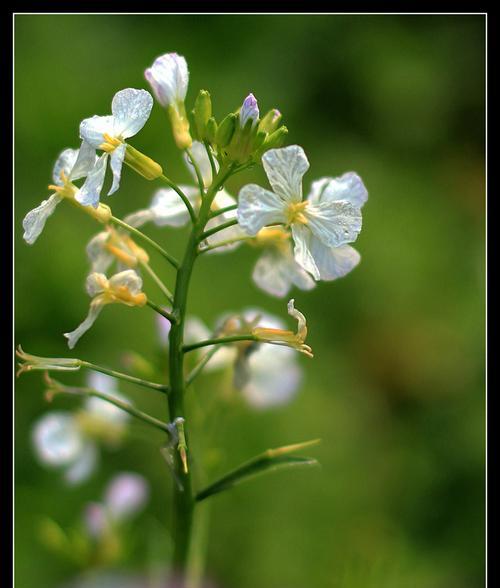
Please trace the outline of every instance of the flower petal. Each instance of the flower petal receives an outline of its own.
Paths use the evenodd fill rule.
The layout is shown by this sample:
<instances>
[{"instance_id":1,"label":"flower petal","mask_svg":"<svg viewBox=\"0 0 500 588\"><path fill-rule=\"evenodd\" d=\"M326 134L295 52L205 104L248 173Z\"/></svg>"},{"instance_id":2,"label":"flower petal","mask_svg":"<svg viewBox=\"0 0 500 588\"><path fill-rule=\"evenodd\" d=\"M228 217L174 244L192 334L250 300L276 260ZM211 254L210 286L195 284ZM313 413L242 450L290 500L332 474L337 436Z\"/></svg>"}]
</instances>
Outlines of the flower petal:
<instances>
[{"instance_id":1,"label":"flower petal","mask_svg":"<svg viewBox=\"0 0 500 588\"><path fill-rule=\"evenodd\" d=\"M239 117L240 127L244 128L248 120L252 120L252 126L256 124L256 123L259 118L259 112L258 103L254 95L251 92L245 99L240 109Z\"/></svg>"},{"instance_id":2,"label":"flower petal","mask_svg":"<svg viewBox=\"0 0 500 588\"><path fill-rule=\"evenodd\" d=\"M86 291L90 297L94 297L103 292L108 286L108 281L105 274L95 272L88 275L86 281Z\"/></svg>"},{"instance_id":3,"label":"flower petal","mask_svg":"<svg viewBox=\"0 0 500 588\"><path fill-rule=\"evenodd\" d=\"M141 292L142 288L142 280L140 276L133 270L129 269L118 273L114 275L110 278L109 283L110 287L114 288L123 287L127 288L132 295L135 295Z\"/></svg>"},{"instance_id":4,"label":"flower petal","mask_svg":"<svg viewBox=\"0 0 500 588\"><path fill-rule=\"evenodd\" d=\"M36 423L32 432L32 439L35 451L40 461L48 465L55 466L62 466L73 462L81 454L83 447L83 440L72 413L61 411L53 411L42 416Z\"/></svg>"},{"instance_id":5,"label":"flower petal","mask_svg":"<svg viewBox=\"0 0 500 588\"><path fill-rule=\"evenodd\" d=\"M202 176L205 188L209 187L212 182L212 170L208 156L204 144L198 141L193 141L191 149L191 152ZM188 155L184 153L184 159L190 173L194 181L197 182L197 178L196 173ZM217 171L218 171L219 167L218 163L215 159L214 163Z\"/></svg>"},{"instance_id":6,"label":"flower petal","mask_svg":"<svg viewBox=\"0 0 500 588\"><path fill-rule=\"evenodd\" d=\"M360 255L355 249L348 245L344 245L336 248L325 246L319 239L312 237L310 241L310 250L320 273L321 280L327 281L336 279L344 276L352 270L360 262Z\"/></svg>"},{"instance_id":7,"label":"flower petal","mask_svg":"<svg viewBox=\"0 0 500 588\"><path fill-rule=\"evenodd\" d=\"M88 257L91 262L91 266L92 272L99 273L105 273L114 260L113 255L106 251L105 246L106 242L109 237L109 233L107 231L103 231L94 236L89 242L86 248L86 252Z\"/></svg>"},{"instance_id":8,"label":"flower petal","mask_svg":"<svg viewBox=\"0 0 500 588\"><path fill-rule=\"evenodd\" d=\"M355 206L360 207L368 200L368 193L361 178L355 172L348 172L337 178L332 178L328 177L322 178L312 183L311 190L308 200L313 203L318 203L324 201L330 201L345 200Z\"/></svg>"},{"instance_id":9,"label":"flower petal","mask_svg":"<svg viewBox=\"0 0 500 588\"><path fill-rule=\"evenodd\" d=\"M151 95L148 91L141 89L127 88L116 93L112 101L112 111L114 118L114 137L120 137L125 139L133 136L141 130L150 116L153 104L153 99Z\"/></svg>"},{"instance_id":10,"label":"flower petal","mask_svg":"<svg viewBox=\"0 0 500 588\"><path fill-rule=\"evenodd\" d=\"M76 193L75 198L80 204L97 208L99 204L100 196L104 182L106 170L106 165L109 154L104 152L97 160L95 165L92 170L88 173L86 180L80 190Z\"/></svg>"},{"instance_id":11,"label":"flower petal","mask_svg":"<svg viewBox=\"0 0 500 588\"><path fill-rule=\"evenodd\" d=\"M96 303L92 302L90 306L88 314L84 321L73 331L63 335L68 339L68 348L73 349L81 336L89 330L92 326L97 318L103 307L103 303Z\"/></svg>"},{"instance_id":12,"label":"flower petal","mask_svg":"<svg viewBox=\"0 0 500 588\"><path fill-rule=\"evenodd\" d=\"M293 224L291 228L294 242L294 257L297 263L313 276L315 280L320 280L320 274L309 248L309 243L312 235L308 228L304 225L300 224Z\"/></svg>"},{"instance_id":13,"label":"flower petal","mask_svg":"<svg viewBox=\"0 0 500 588\"><path fill-rule=\"evenodd\" d=\"M23 238L30 245L35 242L43 230L46 221L53 213L56 207L62 199L58 194L52 194L48 199L43 201L38 207L28 212L24 218L22 223L24 230Z\"/></svg>"},{"instance_id":14,"label":"flower petal","mask_svg":"<svg viewBox=\"0 0 500 588\"><path fill-rule=\"evenodd\" d=\"M172 103L184 101L187 91L189 79L189 75L187 63L184 57L174 53L169 53L156 58L152 66L145 71L145 78L149 82L158 101L164 107Z\"/></svg>"},{"instance_id":15,"label":"flower petal","mask_svg":"<svg viewBox=\"0 0 500 588\"><path fill-rule=\"evenodd\" d=\"M96 162L96 155L94 147L84 140L81 145L76 160L69 173L68 176L70 180L77 180L87 175L93 168Z\"/></svg>"},{"instance_id":16,"label":"flower petal","mask_svg":"<svg viewBox=\"0 0 500 588\"><path fill-rule=\"evenodd\" d=\"M270 249L264 252L255 265L253 272L252 277L257 286L271 295L278 297L284 297L290 290L293 284L301 290L309 290L315 287L315 283L312 277L295 261L290 247L286 253L276 249Z\"/></svg>"},{"instance_id":17,"label":"flower petal","mask_svg":"<svg viewBox=\"0 0 500 588\"><path fill-rule=\"evenodd\" d=\"M249 235L256 235L258 231L268 224L279 223L284 223L286 220L284 212L285 205L283 201L278 195L255 184L250 184L243 187L239 193L239 199L237 212L237 216L240 227Z\"/></svg>"},{"instance_id":18,"label":"flower petal","mask_svg":"<svg viewBox=\"0 0 500 588\"><path fill-rule=\"evenodd\" d=\"M164 189L160 189L154 194L150 209L153 214L153 220L157 226L167 226L180 227L186 225L190 219L189 214L184 203L176 192L169 187ZM181 189L195 209L199 208L200 200L198 192L194 187L181 185Z\"/></svg>"},{"instance_id":19,"label":"flower petal","mask_svg":"<svg viewBox=\"0 0 500 588\"><path fill-rule=\"evenodd\" d=\"M271 185L276 193L283 199L288 202L300 202L302 199L302 177L309 168L309 163L303 149L297 145L293 145L284 148L268 150L262 157L262 162L267 176Z\"/></svg>"},{"instance_id":20,"label":"flower petal","mask_svg":"<svg viewBox=\"0 0 500 588\"><path fill-rule=\"evenodd\" d=\"M125 157L126 146L123 142L111 153L110 158L110 166L112 171L113 177L113 182L111 187L108 193L110 195L117 191L119 187L124 157Z\"/></svg>"},{"instance_id":21,"label":"flower petal","mask_svg":"<svg viewBox=\"0 0 500 588\"><path fill-rule=\"evenodd\" d=\"M142 209L128 215L123 218L124 222L133 227L137 228L142 226L145 224L154 220L154 212L150 209Z\"/></svg>"},{"instance_id":22,"label":"flower petal","mask_svg":"<svg viewBox=\"0 0 500 588\"><path fill-rule=\"evenodd\" d=\"M64 477L67 482L72 485L78 484L88 479L96 467L98 460L98 455L96 445L90 441L85 444L81 455L66 471Z\"/></svg>"},{"instance_id":23,"label":"flower petal","mask_svg":"<svg viewBox=\"0 0 500 588\"><path fill-rule=\"evenodd\" d=\"M61 177L61 172L63 172L66 177L69 177L72 169L77 159L78 154L78 150L70 148L67 148L61 152L56 161L54 165L52 178L55 184L59 186L65 185Z\"/></svg>"},{"instance_id":24,"label":"flower petal","mask_svg":"<svg viewBox=\"0 0 500 588\"><path fill-rule=\"evenodd\" d=\"M337 247L347 243L355 241L361 229L362 224L361 209L344 200L338 201L324 201L317 204L312 204L305 209L304 214L307 219L309 227L313 234L323 241L324 244L333 247Z\"/></svg>"},{"instance_id":25,"label":"flower petal","mask_svg":"<svg viewBox=\"0 0 500 588\"><path fill-rule=\"evenodd\" d=\"M100 147L101 144L105 142L104 133L114 136L114 117L110 115L103 116L95 115L86 119L81 122L79 131L80 133L80 138L84 140L96 149Z\"/></svg>"},{"instance_id":26,"label":"flower petal","mask_svg":"<svg viewBox=\"0 0 500 588\"><path fill-rule=\"evenodd\" d=\"M123 473L114 477L106 489L105 498L105 504L112 518L116 521L126 520L141 510L148 498L149 492L149 488L145 479L138 474L132 473Z\"/></svg>"},{"instance_id":27,"label":"flower petal","mask_svg":"<svg viewBox=\"0 0 500 588\"><path fill-rule=\"evenodd\" d=\"M236 225L223 229L214 235L207 238L205 242L209 245L212 246L225 241L247 237L247 233L237 224ZM235 205L236 201L233 197L224 190L220 190L216 195L212 204L212 209L215 210ZM206 229L212 229L231 220L236 219L237 213L236 209L224 213L208 221L206 225ZM242 243L240 240L235 242L221 246L216 249L209 251L209 253L224 253L239 247Z\"/></svg>"}]
</instances>

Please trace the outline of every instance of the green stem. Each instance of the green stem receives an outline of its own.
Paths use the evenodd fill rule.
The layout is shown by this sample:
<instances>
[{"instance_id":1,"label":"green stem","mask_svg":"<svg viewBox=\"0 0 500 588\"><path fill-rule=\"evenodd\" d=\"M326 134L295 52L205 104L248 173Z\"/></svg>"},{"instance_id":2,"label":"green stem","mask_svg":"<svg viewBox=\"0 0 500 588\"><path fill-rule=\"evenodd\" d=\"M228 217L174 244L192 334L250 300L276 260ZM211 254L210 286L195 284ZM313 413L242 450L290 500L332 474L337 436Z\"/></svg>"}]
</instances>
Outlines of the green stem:
<instances>
[{"instance_id":1,"label":"green stem","mask_svg":"<svg viewBox=\"0 0 500 588\"><path fill-rule=\"evenodd\" d=\"M185 383L185 388L189 387L196 378L202 371L205 366L208 362L218 350L218 347L215 346L207 352L199 361L196 365L191 371L186 378Z\"/></svg>"},{"instance_id":2,"label":"green stem","mask_svg":"<svg viewBox=\"0 0 500 588\"><path fill-rule=\"evenodd\" d=\"M173 302L173 295L168 289L159 277L150 266L147 262L141 262L140 261L141 265L155 282L170 303L171 305Z\"/></svg>"},{"instance_id":3,"label":"green stem","mask_svg":"<svg viewBox=\"0 0 500 588\"><path fill-rule=\"evenodd\" d=\"M223 214L237 209L238 208L238 204L232 204L234 205L230 205L223 208L217 209L211 212L210 217L210 218L214 218Z\"/></svg>"},{"instance_id":4,"label":"green stem","mask_svg":"<svg viewBox=\"0 0 500 588\"><path fill-rule=\"evenodd\" d=\"M215 162L212 151L210 145L207 141L204 141L204 144L210 164L212 173L212 177L214 180L217 174L217 170Z\"/></svg>"},{"instance_id":5,"label":"green stem","mask_svg":"<svg viewBox=\"0 0 500 588\"><path fill-rule=\"evenodd\" d=\"M196 215L192 206L188 198L180 188L174 182L164 175L161 175L160 178L179 195L185 205L187 209L192 223L195 224L196 222Z\"/></svg>"},{"instance_id":6,"label":"green stem","mask_svg":"<svg viewBox=\"0 0 500 588\"><path fill-rule=\"evenodd\" d=\"M238 220L236 219L232 219L228 221L210 229L206 231L201 235L199 240L200 242L217 233L225 229L233 226L238 224Z\"/></svg>"},{"instance_id":7,"label":"green stem","mask_svg":"<svg viewBox=\"0 0 500 588\"><path fill-rule=\"evenodd\" d=\"M106 374L116 378L142 386L146 387L166 393L168 393L169 387L166 385L148 381L137 377L126 374L82 360L81 362L81 366L88 369Z\"/></svg>"},{"instance_id":8,"label":"green stem","mask_svg":"<svg viewBox=\"0 0 500 588\"><path fill-rule=\"evenodd\" d=\"M189 420L185 417L184 398L185 392L183 338L187 304L187 299L190 281L197 254L197 249L200 237L203 233L209 215L212 202L218 190L232 172L232 168L222 167L215 178L202 202L198 217L194 223L182 262L177 274L173 308L178 318L177 322L172 324L169 337L170 394L168 396L169 420L173 421L177 418L181 417L185 419L184 429L187 448L188 469L185 471L180 454L176 451L174 463L175 474L180 483L173 486L173 521L172 534L174 542L173 567L175 573L179 574L183 583L187 570L193 519L194 504L195 504L192 488L189 445Z\"/></svg>"},{"instance_id":9,"label":"green stem","mask_svg":"<svg viewBox=\"0 0 500 588\"><path fill-rule=\"evenodd\" d=\"M211 345L222 345L240 341L260 341L256 336L251 334L246 335L236 335L218 338L213 338L201 341L191 344L182 346L184 353L186 353L199 348Z\"/></svg>"},{"instance_id":10,"label":"green stem","mask_svg":"<svg viewBox=\"0 0 500 588\"><path fill-rule=\"evenodd\" d=\"M195 172L200 192L200 197L203 198L205 193L205 189L203 177L201 173L200 169L193 155L191 150L188 148L186 152Z\"/></svg>"},{"instance_id":11,"label":"green stem","mask_svg":"<svg viewBox=\"0 0 500 588\"><path fill-rule=\"evenodd\" d=\"M157 251L176 269L177 269L179 265L178 261L153 240L143 233L134 227L129 225L120 219L116 217L112 216L110 222L119 226L125 229L147 243Z\"/></svg>"},{"instance_id":12,"label":"green stem","mask_svg":"<svg viewBox=\"0 0 500 588\"><path fill-rule=\"evenodd\" d=\"M175 314L168 311L167 311L152 301L148 299L146 303L146 304L154 310L159 314L168 320L173 324L177 322L177 318Z\"/></svg>"},{"instance_id":13,"label":"green stem","mask_svg":"<svg viewBox=\"0 0 500 588\"><path fill-rule=\"evenodd\" d=\"M217 249L221 247L239 242L247 241L255 238L251 236L242 236L218 242L212 245L208 245L203 247L201 245L199 248L199 253L204 253L211 250Z\"/></svg>"}]
</instances>

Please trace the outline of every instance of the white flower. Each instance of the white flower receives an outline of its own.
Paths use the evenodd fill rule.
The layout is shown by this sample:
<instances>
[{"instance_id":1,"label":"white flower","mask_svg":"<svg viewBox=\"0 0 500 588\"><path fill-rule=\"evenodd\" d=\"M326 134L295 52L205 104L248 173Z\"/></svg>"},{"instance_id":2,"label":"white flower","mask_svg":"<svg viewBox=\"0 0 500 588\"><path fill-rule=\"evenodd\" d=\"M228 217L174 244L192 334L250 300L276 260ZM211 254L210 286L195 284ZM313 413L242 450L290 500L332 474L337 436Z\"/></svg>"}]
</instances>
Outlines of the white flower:
<instances>
[{"instance_id":1,"label":"white flower","mask_svg":"<svg viewBox=\"0 0 500 588\"><path fill-rule=\"evenodd\" d=\"M137 474L125 472L118 475L113 478L106 489L104 503L110 516L113 521L124 521L130 518L142 508L148 499L149 489L147 482L143 477Z\"/></svg>"},{"instance_id":2,"label":"white flower","mask_svg":"<svg viewBox=\"0 0 500 588\"><path fill-rule=\"evenodd\" d=\"M108 304L115 303L120 303L129 306L144 306L147 301L146 295L141 291L142 287L142 280L134 270L127 270L116 274L109 279L102 273L93 273L88 276L86 284L86 288L88 293L93 299L90 305L89 313L84 321L73 331L64 335L68 340L69 349L73 349L79 339L94 323L103 307Z\"/></svg>"},{"instance_id":3,"label":"white flower","mask_svg":"<svg viewBox=\"0 0 500 588\"><path fill-rule=\"evenodd\" d=\"M290 227L295 246L294 253L296 261L317 279L333 279L345 274L359 261L359 257L350 248L339 253L334 250L356 240L361 228L361 207L367 198L367 192L359 176L353 173L348 173L339 178L325 178L314 184L312 193L304 201L302 197L302 177L310 166L302 147L295 145L284 148L268 150L262 157L265 172L274 191L267 190L255 184L244 186L240 191L237 217L240 225L249 235L256 235L265 225L280 224ZM339 271L338 264L343 266Z\"/></svg>"},{"instance_id":4,"label":"white flower","mask_svg":"<svg viewBox=\"0 0 500 588\"><path fill-rule=\"evenodd\" d=\"M146 79L150 84L157 99L160 104L165 107L172 105L175 107L180 103L184 102L187 91L189 79L189 75L187 63L184 57L174 53L169 53L158 57L150 68L146 69L144 74Z\"/></svg>"},{"instance_id":5,"label":"white flower","mask_svg":"<svg viewBox=\"0 0 500 588\"><path fill-rule=\"evenodd\" d=\"M112 115L104 116L95 115L82 121L80 125L80 136L83 141L83 146L86 142L94 149L100 149L105 151L98 159L93 168L87 175L87 179L76 197L77 201L85 205L98 206L101 192L105 177L107 161L110 157L110 164L113 175L113 182L108 194L112 194L118 190L121 176L121 172L126 150L126 144L124 140L135 135L142 129L149 117L153 104L153 99L147 90L128 88L116 93L112 101Z\"/></svg>"},{"instance_id":6,"label":"white flower","mask_svg":"<svg viewBox=\"0 0 500 588\"><path fill-rule=\"evenodd\" d=\"M61 152L53 168L53 178L54 184L48 187L54 192L47 200L43 200L39 206L27 213L23 221L24 234L23 238L29 244L33 244L42 232L48 217L52 215L57 205L65 198L74 199L78 189L71 183L85 176L94 166L96 159L94 150L88 144L82 144L80 150L68 148Z\"/></svg>"},{"instance_id":7,"label":"white flower","mask_svg":"<svg viewBox=\"0 0 500 588\"><path fill-rule=\"evenodd\" d=\"M140 263L148 263L149 259L147 252L136 244L130 236L126 232L108 225L104 230L93 237L89 242L86 249L87 255L91 263L91 272L105 273L116 259L119 271L129 268L134 268Z\"/></svg>"},{"instance_id":8,"label":"white flower","mask_svg":"<svg viewBox=\"0 0 500 588\"><path fill-rule=\"evenodd\" d=\"M124 219L126 223L134 227L139 227L148 222L153 222L160 227L164 226L181 227L186 225L190 219L188 211L177 193L172 188L162 188L155 192L149 208L137 211L129 215ZM203 144L195 141L192 145L191 151L200 170L205 188L209 187L212 182L212 171L207 153ZM215 235L208 237L205 242L208 246L243 237L247 234L237 225L236 225L222 230ZM231 195L224 190L219 190L216 195L211 206L213 211L235 205L236 201ZM201 204L201 198L198 188L191 185L181 185L180 188L189 200L194 210L198 211ZM224 213L208 221L206 228L211 229L236 218L236 209ZM234 248L242 243L236 242L216 248L213 252L224 252ZM193 166L186 155L185 162L194 180L196 180L196 175Z\"/></svg>"},{"instance_id":9,"label":"white flower","mask_svg":"<svg viewBox=\"0 0 500 588\"><path fill-rule=\"evenodd\" d=\"M98 421L103 421L112 425L122 425L130 420L130 415L126 412L115 405L97 397L91 396L85 399L84 408L87 413ZM87 378L87 385L88 387L105 393L121 401L131 403L128 399L118 391L117 387L118 383L116 379L108 375L97 372L90 372Z\"/></svg>"}]
</instances>

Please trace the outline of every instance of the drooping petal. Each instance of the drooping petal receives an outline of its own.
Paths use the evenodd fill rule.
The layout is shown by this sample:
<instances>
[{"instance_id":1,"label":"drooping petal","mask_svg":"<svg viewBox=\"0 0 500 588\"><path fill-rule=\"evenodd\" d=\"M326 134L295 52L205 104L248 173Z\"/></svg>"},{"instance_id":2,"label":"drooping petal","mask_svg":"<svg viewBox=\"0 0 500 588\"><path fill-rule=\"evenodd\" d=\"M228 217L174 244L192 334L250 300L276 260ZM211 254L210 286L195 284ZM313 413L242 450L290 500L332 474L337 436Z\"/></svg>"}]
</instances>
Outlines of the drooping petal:
<instances>
[{"instance_id":1,"label":"drooping petal","mask_svg":"<svg viewBox=\"0 0 500 588\"><path fill-rule=\"evenodd\" d=\"M205 146L200 141L193 141L191 149L191 152L202 176L205 188L208 188L212 182L212 170ZM194 168L187 154L184 154L184 160L193 179L196 183L197 177ZM218 171L219 165L217 161L214 161L216 170Z\"/></svg>"},{"instance_id":2,"label":"drooping petal","mask_svg":"<svg viewBox=\"0 0 500 588\"><path fill-rule=\"evenodd\" d=\"M310 250L320 274L321 280L327 281L336 279L344 276L352 270L360 262L360 255L355 249L348 245L344 245L336 248L325 246L319 239L312 237L310 241Z\"/></svg>"},{"instance_id":3,"label":"drooping petal","mask_svg":"<svg viewBox=\"0 0 500 588\"><path fill-rule=\"evenodd\" d=\"M184 57L174 53L169 53L156 58L152 66L145 71L145 78L149 82L158 101L161 105L165 107L172 103L184 101L187 91L189 79L189 75L187 63Z\"/></svg>"},{"instance_id":4,"label":"drooping petal","mask_svg":"<svg viewBox=\"0 0 500 588\"><path fill-rule=\"evenodd\" d=\"M142 89L127 88L116 93L112 101L112 111L114 118L114 137L120 137L125 139L133 136L139 132L144 126L150 115L153 104L153 99L150 93Z\"/></svg>"},{"instance_id":5,"label":"drooping petal","mask_svg":"<svg viewBox=\"0 0 500 588\"><path fill-rule=\"evenodd\" d=\"M361 178L355 172L348 172L337 178L324 177L312 183L311 190L308 200L312 203L319 203L325 201L331 201L344 200L358 207L362 207L368 198L368 193Z\"/></svg>"},{"instance_id":6,"label":"drooping petal","mask_svg":"<svg viewBox=\"0 0 500 588\"><path fill-rule=\"evenodd\" d=\"M77 180L86 176L93 168L96 162L96 155L94 147L84 140L83 140L79 149L77 158L68 176L70 180Z\"/></svg>"},{"instance_id":7,"label":"drooping petal","mask_svg":"<svg viewBox=\"0 0 500 588\"><path fill-rule=\"evenodd\" d=\"M262 157L262 161L266 174L273 189L281 198L287 202L300 202L302 199L302 180L303 176L309 168L309 163L303 149L297 145L293 145L284 148L268 150Z\"/></svg>"},{"instance_id":8,"label":"drooping petal","mask_svg":"<svg viewBox=\"0 0 500 588\"><path fill-rule=\"evenodd\" d=\"M87 441L84 446L80 456L65 472L64 477L67 483L73 485L79 484L88 479L95 469L98 461L98 454L96 445L92 441Z\"/></svg>"},{"instance_id":9,"label":"drooping petal","mask_svg":"<svg viewBox=\"0 0 500 588\"><path fill-rule=\"evenodd\" d=\"M51 466L63 466L71 463L77 459L81 453L83 448L84 442L73 415L71 413L62 411L53 411L42 416L35 424L32 433L32 439L34 448L38 458L41 462Z\"/></svg>"},{"instance_id":10,"label":"drooping petal","mask_svg":"<svg viewBox=\"0 0 500 588\"><path fill-rule=\"evenodd\" d=\"M333 247L338 247L347 243L355 241L361 229L362 223L361 209L355 206L346 201L323 201L318 204L312 204L305 209L304 213L308 222L308 226L314 235L320 239L325 245Z\"/></svg>"},{"instance_id":11,"label":"drooping petal","mask_svg":"<svg viewBox=\"0 0 500 588\"><path fill-rule=\"evenodd\" d=\"M112 172L113 176L113 180L112 185L108 193L110 195L117 191L119 187L123 162L125 155L126 148L126 144L122 143L111 153L110 158L110 165Z\"/></svg>"},{"instance_id":12,"label":"drooping petal","mask_svg":"<svg viewBox=\"0 0 500 588\"><path fill-rule=\"evenodd\" d=\"M91 303L88 314L84 321L73 331L63 335L68 339L68 348L73 349L81 336L89 330L92 326L97 318L103 307L103 305L99 303Z\"/></svg>"},{"instance_id":13,"label":"drooping petal","mask_svg":"<svg viewBox=\"0 0 500 588\"><path fill-rule=\"evenodd\" d=\"M86 248L86 252L91 264L91 268L92 272L105 273L114 260L113 255L106 250L105 247L106 242L109 237L107 230L99 233L90 240Z\"/></svg>"},{"instance_id":14,"label":"drooping petal","mask_svg":"<svg viewBox=\"0 0 500 588\"><path fill-rule=\"evenodd\" d=\"M126 520L141 510L148 498L149 492L148 482L138 474L126 472L115 476L107 487L105 495L105 504L112 518L116 521L121 521Z\"/></svg>"},{"instance_id":15,"label":"drooping petal","mask_svg":"<svg viewBox=\"0 0 500 588\"><path fill-rule=\"evenodd\" d=\"M190 219L186 206L177 193L171 188L160 189L154 194L150 208L153 214L153 220L157 226L166 226L181 227L187 224ZM199 206L200 200L198 192L194 187L181 185L181 189L196 210Z\"/></svg>"},{"instance_id":16,"label":"drooping petal","mask_svg":"<svg viewBox=\"0 0 500 588\"><path fill-rule=\"evenodd\" d=\"M294 242L294 257L296 262L303 268L313 276L315 280L320 280L320 274L310 251L309 242L312 235L308 228L304 225L300 224L293 224L291 228Z\"/></svg>"},{"instance_id":17,"label":"drooping petal","mask_svg":"<svg viewBox=\"0 0 500 588\"><path fill-rule=\"evenodd\" d=\"M34 243L42 232L48 217L52 215L56 207L62 199L58 194L53 194L46 200L42 201L42 203L34 209L27 213L23 220L22 224L25 231L23 235L24 240L30 245Z\"/></svg>"},{"instance_id":18,"label":"drooping petal","mask_svg":"<svg viewBox=\"0 0 500 588\"><path fill-rule=\"evenodd\" d=\"M88 174L84 183L80 190L76 193L75 198L80 204L97 208L99 204L100 196L104 182L106 170L106 166L108 157L108 153L103 153L98 159L94 167Z\"/></svg>"},{"instance_id":19,"label":"drooping petal","mask_svg":"<svg viewBox=\"0 0 500 588\"><path fill-rule=\"evenodd\" d=\"M55 184L59 186L65 185L61 177L61 172L63 172L66 177L69 177L71 171L77 160L78 154L78 150L70 148L67 148L61 152L56 161L54 165L52 177Z\"/></svg>"},{"instance_id":20,"label":"drooping petal","mask_svg":"<svg viewBox=\"0 0 500 588\"><path fill-rule=\"evenodd\" d=\"M237 216L240 227L249 235L256 235L258 231L268 224L279 223L285 223L286 221L284 202L278 195L255 184L250 184L243 187L239 193L239 199L237 212Z\"/></svg>"},{"instance_id":21,"label":"drooping petal","mask_svg":"<svg viewBox=\"0 0 500 588\"><path fill-rule=\"evenodd\" d=\"M135 271L130 269L118 273L114 275L110 278L109 283L110 287L115 289L120 287L124 287L133 295L139 294L142 289L142 279Z\"/></svg>"},{"instance_id":22,"label":"drooping petal","mask_svg":"<svg viewBox=\"0 0 500 588\"><path fill-rule=\"evenodd\" d=\"M269 249L262 254L257 262L252 273L252 277L257 286L266 292L277 297L285 297L293 285L303 290L309 290L315 287L315 283L311 276L296 262L291 251L285 253L277 249Z\"/></svg>"},{"instance_id":23,"label":"drooping petal","mask_svg":"<svg viewBox=\"0 0 500 588\"><path fill-rule=\"evenodd\" d=\"M89 144L95 149L99 148L101 144L105 142L104 133L114 137L114 128L115 120L112 115L103 116L95 115L86 119L81 122L79 131L80 133L80 138L87 142Z\"/></svg>"}]
</instances>

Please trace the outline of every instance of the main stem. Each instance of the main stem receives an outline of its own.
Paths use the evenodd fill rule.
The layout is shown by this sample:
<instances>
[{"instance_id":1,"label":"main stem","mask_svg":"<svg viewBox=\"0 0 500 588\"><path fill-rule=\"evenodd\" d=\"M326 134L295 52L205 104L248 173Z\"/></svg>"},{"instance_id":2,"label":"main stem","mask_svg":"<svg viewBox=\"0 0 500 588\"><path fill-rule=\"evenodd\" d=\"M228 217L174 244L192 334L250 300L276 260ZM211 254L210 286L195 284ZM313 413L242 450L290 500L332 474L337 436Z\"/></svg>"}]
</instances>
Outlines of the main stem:
<instances>
[{"instance_id":1,"label":"main stem","mask_svg":"<svg viewBox=\"0 0 500 588\"><path fill-rule=\"evenodd\" d=\"M198 216L193 226L182 262L178 270L174 295L173 310L178 319L176 323L172 323L169 338L170 392L168 398L169 418L172 423L178 416L185 419L184 429L188 448L188 471L185 473L179 452L175 451L174 462L175 472L180 484L173 484L173 517L172 534L174 542L173 567L181 582L185 582L189 551L195 501L192 489L188 431L190 423L185 414L184 397L185 392L183 338L189 286L194 264L198 253L198 245L208 219L212 202L218 190L231 173L231 168L222 167L209 190L203 199Z\"/></svg>"}]
</instances>

